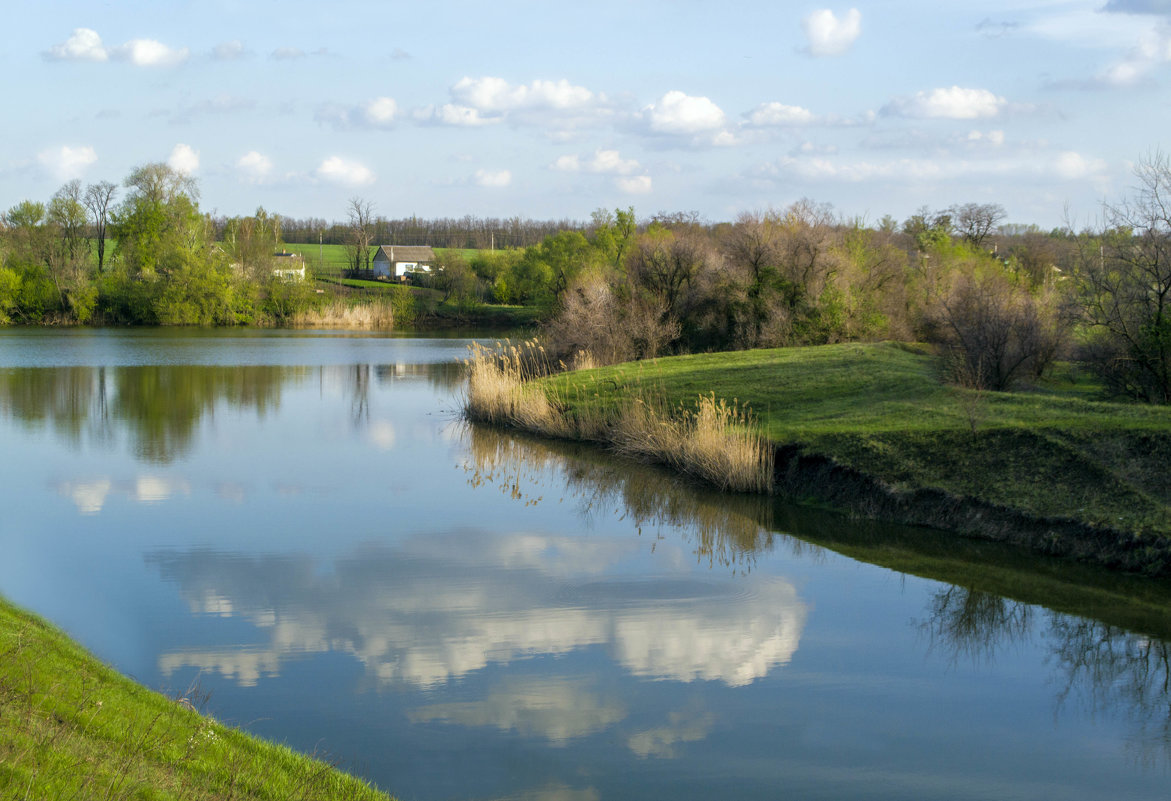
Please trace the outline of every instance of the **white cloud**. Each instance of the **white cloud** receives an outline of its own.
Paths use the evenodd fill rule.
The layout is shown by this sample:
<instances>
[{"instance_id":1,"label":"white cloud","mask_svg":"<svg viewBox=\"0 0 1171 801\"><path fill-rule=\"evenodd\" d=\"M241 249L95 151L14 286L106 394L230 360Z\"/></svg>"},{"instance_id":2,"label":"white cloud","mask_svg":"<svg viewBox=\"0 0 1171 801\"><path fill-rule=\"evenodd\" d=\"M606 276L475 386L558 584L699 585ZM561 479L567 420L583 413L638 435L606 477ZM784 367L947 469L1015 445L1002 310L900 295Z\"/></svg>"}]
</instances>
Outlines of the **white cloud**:
<instances>
[{"instance_id":1,"label":"white cloud","mask_svg":"<svg viewBox=\"0 0 1171 801\"><path fill-rule=\"evenodd\" d=\"M691 135L706 133L715 133L725 125L725 114L712 100L702 96L690 96L678 90L671 90L655 103L644 108L644 116L651 130L657 133Z\"/></svg>"},{"instance_id":2,"label":"white cloud","mask_svg":"<svg viewBox=\"0 0 1171 801\"><path fill-rule=\"evenodd\" d=\"M328 182L350 186L360 186L372 184L375 180L375 175L370 169L358 162L345 159L338 156L331 156L323 161L315 171L315 175L320 179Z\"/></svg>"},{"instance_id":3,"label":"white cloud","mask_svg":"<svg viewBox=\"0 0 1171 801\"><path fill-rule=\"evenodd\" d=\"M38 162L58 179L64 181L80 177L88 167L97 161L97 156L93 146L80 146L76 147L62 146L58 148L51 148L40 152L37 157Z\"/></svg>"},{"instance_id":4,"label":"white cloud","mask_svg":"<svg viewBox=\"0 0 1171 801\"><path fill-rule=\"evenodd\" d=\"M1106 166L1105 162L1100 159L1087 158L1074 151L1064 151L1058 155L1052 164L1052 170L1058 177L1068 180L1080 180L1105 170Z\"/></svg>"},{"instance_id":5,"label":"white cloud","mask_svg":"<svg viewBox=\"0 0 1171 801\"><path fill-rule=\"evenodd\" d=\"M513 85L501 78L491 77L474 78L464 77L452 87L451 92L453 98L457 103L483 112L496 113L518 110L544 109L561 110L580 108L590 105L597 99L594 93L583 87L573 85L564 79L557 81L536 80L527 85Z\"/></svg>"},{"instance_id":6,"label":"white cloud","mask_svg":"<svg viewBox=\"0 0 1171 801\"><path fill-rule=\"evenodd\" d=\"M195 172L199 167L199 153L192 148L188 144L178 143L173 149L167 161L168 165L179 172L189 175Z\"/></svg>"},{"instance_id":7,"label":"white cloud","mask_svg":"<svg viewBox=\"0 0 1171 801\"><path fill-rule=\"evenodd\" d=\"M1137 83L1158 66L1171 62L1171 28L1163 27L1156 30L1147 32L1125 58L1110 67L1099 76L1101 82L1111 86L1126 87Z\"/></svg>"},{"instance_id":8,"label":"white cloud","mask_svg":"<svg viewBox=\"0 0 1171 801\"><path fill-rule=\"evenodd\" d=\"M480 169L475 172L474 181L478 186L492 188L500 188L510 186L512 178L511 173L507 170L491 171Z\"/></svg>"},{"instance_id":9,"label":"white cloud","mask_svg":"<svg viewBox=\"0 0 1171 801\"><path fill-rule=\"evenodd\" d=\"M387 126L393 122L397 113L397 104L391 97L379 97L366 103L363 108L363 114L366 121L370 124L376 126Z\"/></svg>"},{"instance_id":10,"label":"white cloud","mask_svg":"<svg viewBox=\"0 0 1171 801\"><path fill-rule=\"evenodd\" d=\"M112 59L127 61L136 66L152 67L174 66L186 61L190 54L189 48L175 49L155 40L147 39L133 39L121 45L107 48L96 31L86 28L77 28L65 42L53 46L43 55L50 60L103 62ZM219 46L240 45L236 42Z\"/></svg>"},{"instance_id":11,"label":"white cloud","mask_svg":"<svg viewBox=\"0 0 1171 801\"><path fill-rule=\"evenodd\" d=\"M111 49L109 54L114 58L128 61L136 66L155 67L175 66L187 60L189 53L189 48L174 49L156 40L144 39L133 39L122 45Z\"/></svg>"},{"instance_id":12,"label":"white cloud","mask_svg":"<svg viewBox=\"0 0 1171 801\"><path fill-rule=\"evenodd\" d=\"M748 114L748 120L752 125L761 126L787 126L802 125L810 123L815 119L812 112L802 107L786 105L778 102L769 102L762 104Z\"/></svg>"},{"instance_id":13,"label":"white cloud","mask_svg":"<svg viewBox=\"0 0 1171 801\"><path fill-rule=\"evenodd\" d=\"M861 32L861 13L852 7L840 21L831 9L822 9L812 12L801 21L808 43L806 51L813 56L835 56L845 53L857 39Z\"/></svg>"},{"instance_id":14,"label":"white cloud","mask_svg":"<svg viewBox=\"0 0 1171 801\"><path fill-rule=\"evenodd\" d=\"M640 176L624 177L616 179L615 183L619 190L628 194L647 194L651 192L653 188L652 177L645 175Z\"/></svg>"},{"instance_id":15,"label":"white cloud","mask_svg":"<svg viewBox=\"0 0 1171 801\"><path fill-rule=\"evenodd\" d=\"M254 183L261 182L271 174L273 167L270 158L254 150L247 153L238 159L235 166L244 176L247 181Z\"/></svg>"},{"instance_id":16,"label":"white cloud","mask_svg":"<svg viewBox=\"0 0 1171 801\"><path fill-rule=\"evenodd\" d=\"M239 39L218 44L212 51L212 59L219 61L231 61L241 59L248 55L243 44Z\"/></svg>"},{"instance_id":17,"label":"white cloud","mask_svg":"<svg viewBox=\"0 0 1171 801\"><path fill-rule=\"evenodd\" d=\"M638 161L631 159L622 159L618 150L599 149L594 153L593 157L585 160L576 155L570 155L559 157L552 166L555 170L570 172L585 172L610 175L630 175L640 170Z\"/></svg>"},{"instance_id":18,"label":"white cloud","mask_svg":"<svg viewBox=\"0 0 1171 801\"><path fill-rule=\"evenodd\" d=\"M971 144L988 144L997 147L1003 146L1005 140L1005 135L1003 130L992 130L985 132L977 130L971 130L966 137L966 141Z\"/></svg>"},{"instance_id":19,"label":"white cloud","mask_svg":"<svg viewBox=\"0 0 1171 801\"><path fill-rule=\"evenodd\" d=\"M479 127L494 124L501 121L502 117L484 117L478 109L454 104L445 104L439 107L427 106L419 109L413 113L414 118L420 122L458 127Z\"/></svg>"},{"instance_id":20,"label":"white cloud","mask_svg":"<svg viewBox=\"0 0 1171 801\"><path fill-rule=\"evenodd\" d=\"M102 62L108 60L109 53L102 43L99 35L96 31L86 28L75 28L69 39L62 43L54 45L45 53L46 57L52 60Z\"/></svg>"},{"instance_id":21,"label":"white cloud","mask_svg":"<svg viewBox=\"0 0 1171 801\"><path fill-rule=\"evenodd\" d=\"M985 89L975 89L953 86L949 88L939 88L926 92L920 91L912 97L895 98L881 112L886 115L930 119L978 119L998 116L1008 104L1006 100Z\"/></svg>"}]
</instances>

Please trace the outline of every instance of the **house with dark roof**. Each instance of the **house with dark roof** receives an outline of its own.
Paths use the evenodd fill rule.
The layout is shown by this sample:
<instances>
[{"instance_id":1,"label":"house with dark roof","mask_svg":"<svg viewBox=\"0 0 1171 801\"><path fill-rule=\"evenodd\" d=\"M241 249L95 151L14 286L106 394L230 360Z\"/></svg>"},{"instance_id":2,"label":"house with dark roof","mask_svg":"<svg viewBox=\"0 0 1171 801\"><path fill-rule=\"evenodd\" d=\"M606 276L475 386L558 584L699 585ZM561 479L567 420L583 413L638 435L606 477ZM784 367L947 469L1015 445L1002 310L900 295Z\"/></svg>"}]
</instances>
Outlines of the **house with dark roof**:
<instances>
[{"instance_id":1,"label":"house with dark roof","mask_svg":"<svg viewBox=\"0 0 1171 801\"><path fill-rule=\"evenodd\" d=\"M373 257L371 265L374 276L404 281L409 273L429 273L436 259L433 249L429 246L381 245Z\"/></svg>"}]
</instances>

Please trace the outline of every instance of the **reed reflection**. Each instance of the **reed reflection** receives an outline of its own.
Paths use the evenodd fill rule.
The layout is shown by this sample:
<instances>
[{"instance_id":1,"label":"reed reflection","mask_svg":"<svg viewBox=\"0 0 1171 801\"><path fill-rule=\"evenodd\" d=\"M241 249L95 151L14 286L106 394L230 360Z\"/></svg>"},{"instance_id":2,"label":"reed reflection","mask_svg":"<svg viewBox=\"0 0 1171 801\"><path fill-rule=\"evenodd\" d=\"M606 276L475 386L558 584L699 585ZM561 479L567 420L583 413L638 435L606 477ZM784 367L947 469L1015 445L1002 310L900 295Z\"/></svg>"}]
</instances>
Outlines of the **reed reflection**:
<instances>
[{"instance_id":1,"label":"reed reflection","mask_svg":"<svg viewBox=\"0 0 1171 801\"><path fill-rule=\"evenodd\" d=\"M770 529L774 508L771 498L755 495L731 495L712 492L684 482L663 470L613 458L595 448L531 438L478 425L466 425L463 432L469 458L465 467L471 487L491 486L525 504L535 504L554 497L571 497L577 504L579 513L588 519L600 519L608 515L630 521L640 534L651 532L661 539L667 530L692 542L698 561L727 566L745 572L751 569L756 554L771 550L779 538L789 544L791 538ZM558 476L564 486L545 486L547 476Z\"/></svg>"}]
</instances>

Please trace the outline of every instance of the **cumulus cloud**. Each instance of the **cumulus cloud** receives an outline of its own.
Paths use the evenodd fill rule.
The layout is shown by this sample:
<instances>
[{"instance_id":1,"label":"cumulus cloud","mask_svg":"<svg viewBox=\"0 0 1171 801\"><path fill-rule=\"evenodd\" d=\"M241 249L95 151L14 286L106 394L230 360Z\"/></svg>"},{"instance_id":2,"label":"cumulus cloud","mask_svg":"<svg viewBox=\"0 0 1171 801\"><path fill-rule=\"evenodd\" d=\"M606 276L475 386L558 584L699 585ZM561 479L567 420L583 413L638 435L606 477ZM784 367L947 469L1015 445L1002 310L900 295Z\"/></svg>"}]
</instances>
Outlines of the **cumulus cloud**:
<instances>
[{"instance_id":1,"label":"cumulus cloud","mask_svg":"<svg viewBox=\"0 0 1171 801\"><path fill-rule=\"evenodd\" d=\"M50 60L75 61L87 61L102 62L108 60L109 54L96 31L86 28L76 28L65 42L54 45L43 55Z\"/></svg>"},{"instance_id":2,"label":"cumulus cloud","mask_svg":"<svg viewBox=\"0 0 1171 801\"><path fill-rule=\"evenodd\" d=\"M40 152L37 157L38 162L56 178L63 181L80 177L88 167L97 161L97 154L92 146L63 146L56 148L51 148Z\"/></svg>"},{"instance_id":3,"label":"cumulus cloud","mask_svg":"<svg viewBox=\"0 0 1171 801\"><path fill-rule=\"evenodd\" d=\"M643 114L651 130L657 133L680 135L693 135L718 132L725 124L725 114L713 101L703 96L690 96L681 91L673 90L668 92L656 102L644 108Z\"/></svg>"},{"instance_id":4,"label":"cumulus cloud","mask_svg":"<svg viewBox=\"0 0 1171 801\"><path fill-rule=\"evenodd\" d=\"M217 61L232 61L242 59L249 55L243 44L239 39L221 43L214 47L210 56Z\"/></svg>"},{"instance_id":5,"label":"cumulus cloud","mask_svg":"<svg viewBox=\"0 0 1171 801\"><path fill-rule=\"evenodd\" d=\"M640 166L637 160L621 158L619 151L614 150L598 149L592 157L583 159L577 155L569 155L558 158L553 165L553 169L569 172L586 172L598 174L623 175L629 175L639 171Z\"/></svg>"},{"instance_id":6,"label":"cumulus cloud","mask_svg":"<svg viewBox=\"0 0 1171 801\"><path fill-rule=\"evenodd\" d=\"M1099 77L1099 83L1115 87L1124 87L1138 83L1157 67L1171 61L1171 28L1162 27L1144 35L1136 47L1131 50L1125 58L1106 69Z\"/></svg>"},{"instance_id":7,"label":"cumulus cloud","mask_svg":"<svg viewBox=\"0 0 1171 801\"><path fill-rule=\"evenodd\" d=\"M996 117L1007 107L1007 100L987 90L953 86L949 88L939 88L926 92L921 91L910 97L896 98L881 110L884 115L926 119L954 119L958 120Z\"/></svg>"},{"instance_id":8,"label":"cumulus cloud","mask_svg":"<svg viewBox=\"0 0 1171 801\"><path fill-rule=\"evenodd\" d=\"M283 46L275 49L270 53L270 59L279 61L298 60L307 58L311 56L324 56L328 54L328 49L322 48L309 52L307 52L298 47Z\"/></svg>"},{"instance_id":9,"label":"cumulus cloud","mask_svg":"<svg viewBox=\"0 0 1171 801\"><path fill-rule=\"evenodd\" d=\"M526 85L513 85L501 78L493 77L470 78L465 76L451 88L452 99L458 104L488 113L538 109L563 110L585 107L594 102L596 98L593 92L583 87L573 85L564 79L557 81L536 80Z\"/></svg>"},{"instance_id":10,"label":"cumulus cloud","mask_svg":"<svg viewBox=\"0 0 1171 801\"><path fill-rule=\"evenodd\" d=\"M375 126L388 126L394 121L397 111L397 104L392 98L383 96L367 102L363 107L363 116L368 123Z\"/></svg>"},{"instance_id":11,"label":"cumulus cloud","mask_svg":"<svg viewBox=\"0 0 1171 801\"><path fill-rule=\"evenodd\" d=\"M257 151L252 150L242 156L237 160L235 165L246 181L253 183L263 182L272 172L273 166L271 159Z\"/></svg>"},{"instance_id":12,"label":"cumulus cloud","mask_svg":"<svg viewBox=\"0 0 1171 801\"><path fill-rule=\"evenodd\" d=\"M649 194L653 189L652 177L645 175L639 176L616 178L615 184L620 191L629 194Z\"/></svg>"},{"instance_id":13,"label":"cumulus cloud","mask_svg":"<svg viewBox=\"0 0 1171 801\"><path fill-rule=\"evenodd\" d=\"M501 122L502 116L484 116L478 109L454 104L445 104L441 106L427 106L417 110L413 114L414 118L421 123L459 127L480 127Z\"/></svg>"},{"instance_id":14,"label":"cumulus cloud","mask_svg":"<svg viewBox=\"0 0 1171 801\"><path fill-rule=\"evenodd\" d=\"M112 59L130 62L136 66L153 67L175 66L186 61L190 54L189 48L172 48L158 41L149 39L133 39L119 46L106 47L96 31L86 28L77 28L65 42L53 46L43 55L50 60L104 62Z\"/></svg>"},{"instance_id":15,"label":"cumulus cloud","mask_svg":"<svg viewBox=\"0 0 1171 801\"><path fill-rule=\"evenodd\" d=\"M179 172L189 175L195 172L199 166L199 153L187 144L179 143L173 149L169 157L167 162L170 167Z\"/></svg>"},{"instance_id":16,"label":"cumulus cloud","mask_svg":"<svg viewBox=\"0 0 1171 801\"><path fill-rule=\"evenodd\" d=\"M474 176L474 181L478 186L490 188L502 188L510 185L512 178L510 171L506 170L493 171L478 169Z\"/></svg>"},{"instance_id":17,"label":"cumulus cloud","mask_svg":"<svg viewBox=\"0 0 1171 801\"><path fill-rule=\"evenodd\" d=\"M189 49L185 47L177 49L172 48L158 41L149 39L133 39L122 45L111 49L110 53L113 58L128 61L136 66L149 67L158 67L175 66L186 61L189 56Z\"/></svg>"},{"instance_id":18,"label":"cumulus cloud","mask_svg":"<svg viewBox=\"0 0 1171 801\"><path fill-rule=\"evenodd\" d=\"M840 55L846 52L858 38L861 32L861 13L853 7L840 19L830 9L822 9L812 12L801 21L808 43L805 52L815 57Z\"/></svg>"},{"instance_id":19,"label":"cumulus cloud","mask_svg":"<svg viewBox=\"0 0 1171 801\"><path fill-rule=\"evenodd\" d=\"M1052 163L1052 170L1058 177L1068 180L1080 180L1105 170L1106 164L1102 159L1088 158L1074 151L1064 151L1057 156Z\"/></svg>"},{"instance_id":20,"label":"cumulus cloud","mask_svg":"<svg viewBox=\"0 0 1171 801\"><path fill-rule=\"evenodd\" d=\"M325 159L318 167L315 172L317 178L328 182L348 186L362 186L372 184L375 180L375 175L370 169L361 163L336 156L332 156Z\"/></svg>"},{"instance_id":21,"label":"cumulus cloud","mask_svg":"<svg viewBox=\"0 0 1171 801\"><path fill-rule=\"evenodd\" d=\"M807 109L797 106L786 105L778 102L770 102L762 104L747 114L749 123L755 126L792 126L808 124L814 121L814 114Z\"/></svg>"}]
</instances>

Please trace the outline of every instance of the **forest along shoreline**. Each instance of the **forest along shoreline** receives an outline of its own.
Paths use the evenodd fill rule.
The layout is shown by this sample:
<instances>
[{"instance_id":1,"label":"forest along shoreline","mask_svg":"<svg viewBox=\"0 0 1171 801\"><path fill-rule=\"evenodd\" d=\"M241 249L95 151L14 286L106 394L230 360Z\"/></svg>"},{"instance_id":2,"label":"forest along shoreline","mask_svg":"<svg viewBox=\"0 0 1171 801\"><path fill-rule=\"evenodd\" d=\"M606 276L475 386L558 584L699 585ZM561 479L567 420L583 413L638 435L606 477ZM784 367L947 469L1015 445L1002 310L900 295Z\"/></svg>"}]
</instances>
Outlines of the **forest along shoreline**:
<instances>
[{"instance_id":1,"label":"forest along shoreline","mask_svg":"<svg viewBox=\"0 0 1171 801\"><path fill-rule=\"evenodd\" d=\"M1037 552L1093 562L1118 570L1157 576L1171 575L1171 493L1164 476L1171 459L1171 408L1101 401L1093 383L1073 365L1062 366L1052 379L1026 391L994 392L944 383L931 348L897 343L847 344L678 356L543 375L542 346L535 342L472 354L464 411L469 420L511 427L544 436L600 443L620 454L667 465L706 483L734 492L767 492L873 519L935 527L966 536L1015 543Z\"/></svg>"}]
</instances>

